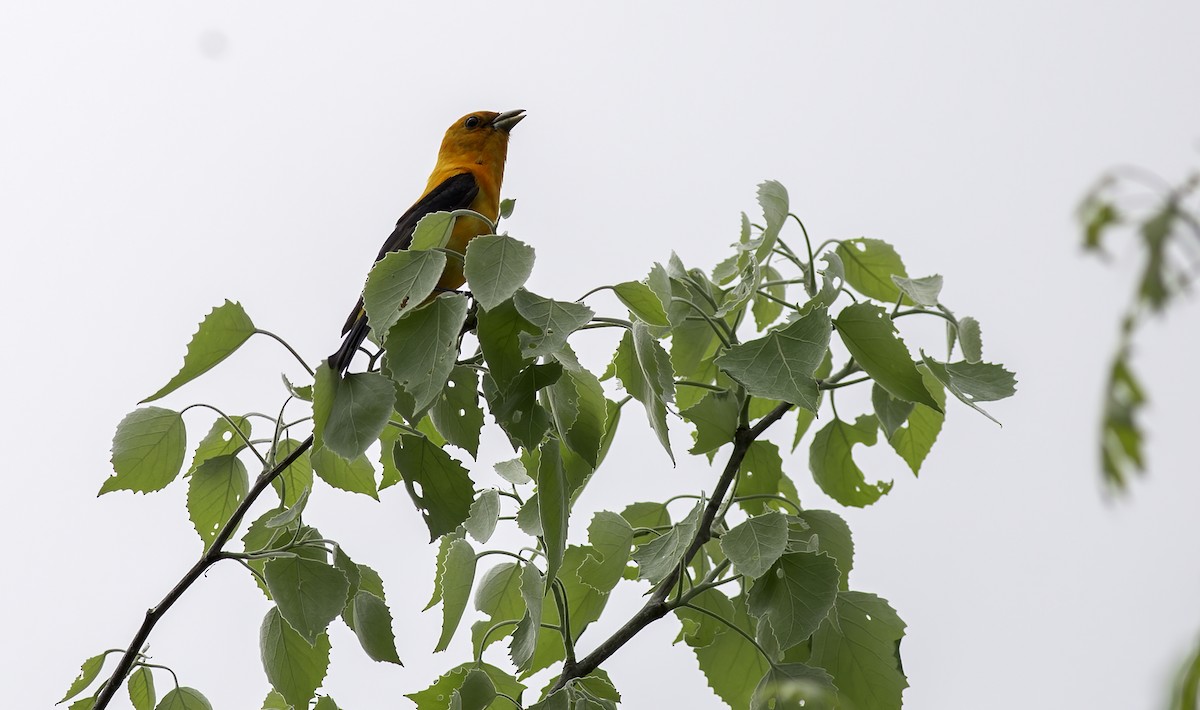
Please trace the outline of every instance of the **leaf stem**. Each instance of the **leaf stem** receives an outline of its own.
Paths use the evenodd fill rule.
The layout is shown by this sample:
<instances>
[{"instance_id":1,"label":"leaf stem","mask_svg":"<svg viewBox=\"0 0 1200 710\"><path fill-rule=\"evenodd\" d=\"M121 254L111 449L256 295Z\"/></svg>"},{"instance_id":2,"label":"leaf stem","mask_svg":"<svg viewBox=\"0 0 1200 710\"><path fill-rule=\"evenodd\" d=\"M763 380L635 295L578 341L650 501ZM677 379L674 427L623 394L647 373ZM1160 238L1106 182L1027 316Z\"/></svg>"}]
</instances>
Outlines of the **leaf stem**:
<instances>
[{"instance_id":1,"label":"leaf stem","mask_svg":"<svg viewBox=\"0 0 1200 710\"><path fill-rule=\"evenodd\" d=\"M671 302L682 302L689 306L700 316L705 319L726 348L732 347L730 342L732 335L728 331L724 323L717 321L703 310L694 302L689 299L681 297L672 297Z\"/></svg>"},{"instance_id":2,"label":"leaf stem","mask_svg":"<svg viewBox=\"0 0 1200 710\"><path fill-rule=\"evenodd\" d=\"M204 403L196 403L184 408L180 413L181 415L191 409L199 407L209 409L218 414L228 425L234 434L244 442L247 448L251 450L264 466L267 465L267 460L254 446L252 442L248 437L232 419L232 418L220 409L212 405Z\"/></svg>"},{"instance_id":3,"label":"leaf stem","mask_svg":"<svg viewBox=\"0 0 1200 710\"><path fill-rule=\"evenodd\" d=\"M956 319L940 311L920 308L913 308L903 311L896 312L892 316L893 319L909 315L922 314L935 315L957 326Z\"/></svg>"},{"instance_id":4,"label":"leaf stem","mask_svg":"<svg viewBox=\"0 0 1200 710\"><path fill-rule=\"evenodd\" d=\"M727 388L720 387L715 385L689 380L682 379L680 380L675 380L674 384L678 386L686 386L704 389L716 392L725 392Z\"/></svg>"},{"instance_id":5,"label":"leaf stem","mask_svg":"<svg viewBox=\"0 0 1200 710\"><path fill-rule=\"evenodd\" d=\"M289 343L279 336L272 332L259 328L255 328L255 333L267 336L275 340L288 350L293 356L304 368L310 376L315 376L315 372Z\"/></svg>"},{"instance_id":6,"label":"leaf stem","mask_svg":"<svg viewBox=\"0 0 1200 710\"><path fill-rule=\"evenodd\" d=\"M824 382L817 383L820 390L832 390L872 380L869 376L864 376L857 379L828 384Z\"/></svg>"},{"instance_id":7,"label":"leaf stem","mask_svg":"<svg viewBox=\"0 0 1200 710\"><path fill-rule=\"evenodd\" d=\"M756 640L745 631L732 622L728 620L716 613L698 606L691 605L690 603L685 603L679 606L702 613L723 623L730 629L736 632L756 648L766 661L774 668L776 664L771 657Z\"/></svg>"},{"instance_id":8,"label":"leaf stem","mask_svg":"<svg viewBox=\"0 0 1200 710\"><path fill-rule=\"evenodd\" d=\"M563 640L565 657L564 669L574 667L576 662L575 651L570 622L567 593L561 580L555 577L552 584L552 589L559 612L560 620L560 632Z\"/></svg>"}]
</instances>

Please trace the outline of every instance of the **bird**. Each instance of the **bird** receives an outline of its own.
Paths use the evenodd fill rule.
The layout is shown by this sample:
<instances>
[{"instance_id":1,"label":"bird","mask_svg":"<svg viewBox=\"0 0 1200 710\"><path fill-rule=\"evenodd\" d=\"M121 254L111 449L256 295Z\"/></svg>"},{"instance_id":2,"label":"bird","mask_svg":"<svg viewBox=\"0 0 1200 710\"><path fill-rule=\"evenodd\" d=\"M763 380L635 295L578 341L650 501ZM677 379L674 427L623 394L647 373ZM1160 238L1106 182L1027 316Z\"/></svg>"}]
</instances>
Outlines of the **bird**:
<instances>
[{"instance_id":1,"label":"bird","mask_svg":"<svg viewBox=\"0 0 1200 710\"><path fill-rule=\"evenodd\" d=\"M461 117L448 128L442 141L434 169L421 196L398 220L394 229L381 248L375 261L383 259L388 253L409 248L415 227L424 216L436 212L468 209L483 215L494 223L499 216L500 196L510 132L525 116L525 110L519 109L504 112L476 111ZM342 331L344 338L340 347L328 360L330 368L339 374L346 371L370 329L361 294ZM476 218L465 216L457 220L446 247L463 255L470 239L491 232L489 225ZM456 290L465 283L462 259L448 259L434 293Z\"/></svg>"}]
</instances>

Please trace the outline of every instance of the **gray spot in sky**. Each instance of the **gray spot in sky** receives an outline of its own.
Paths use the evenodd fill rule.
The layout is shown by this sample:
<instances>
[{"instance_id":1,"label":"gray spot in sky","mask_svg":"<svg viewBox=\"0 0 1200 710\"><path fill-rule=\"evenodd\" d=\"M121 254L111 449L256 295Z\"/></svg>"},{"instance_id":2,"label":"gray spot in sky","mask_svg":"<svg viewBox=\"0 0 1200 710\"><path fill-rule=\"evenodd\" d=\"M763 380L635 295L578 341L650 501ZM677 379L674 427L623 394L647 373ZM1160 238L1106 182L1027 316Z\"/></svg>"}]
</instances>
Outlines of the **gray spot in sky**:
<instances>
[{"instance_id":1,"label":"gray spot in sky","mask_svg":"<svg viewBox=\"0 0 1200 710\"><path fill-rule=\"evenodd\" d=\"M222 31L210 28L201 32L198 38L198 48L202 55L209 59L218 60L222 58L227 52L229 43L227 35Z\"/></svg>"}]
</instances>

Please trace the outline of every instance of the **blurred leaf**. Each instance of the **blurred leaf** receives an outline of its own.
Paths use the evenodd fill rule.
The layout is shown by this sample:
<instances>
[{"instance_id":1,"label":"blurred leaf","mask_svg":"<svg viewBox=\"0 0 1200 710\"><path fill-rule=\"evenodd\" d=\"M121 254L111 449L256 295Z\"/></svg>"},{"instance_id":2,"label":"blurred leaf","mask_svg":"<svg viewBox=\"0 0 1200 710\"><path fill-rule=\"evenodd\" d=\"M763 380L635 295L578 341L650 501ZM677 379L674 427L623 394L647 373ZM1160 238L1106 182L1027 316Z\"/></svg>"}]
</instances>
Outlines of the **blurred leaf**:
<instances>
[{"instance_id":1,"label":"blurred leaf","mask_svg":"<svg viewBox=\"0 0 1200 710\"><path fill-rule=\"evenodd\" d=\"M731 347L716 359L716 364L733 378L744 385L749 393L762 398L788 402L815 411L819 401L819 391L813 373L821 362L828 347L831 329L828 313L820 307L784 327L769 333L764 337Z\"/></svg>"},{"instance_id":2,"label":"blurred leaf","mask_svg":"<svg viewBox=\"0 0 1200 710\"><path fill-rule=\"evenodd\" d=\"M433 292L446 266L447 258L444 253L437 251L405 249L388 253L371 268L363 292L363 301L370 325L380 339L384 339L391 328L403 315L421 306Z\"/></svg>"},{"instance_id":3,"label":"blurred leaf","mask_svg":"<svg viewBox=\"0 0 1200 710\"><path fill-rule=\"evenodd\" d=\"M255 333L255 326L240 304L226 300L224 304L215 308L204 319L188 345L181 370L162 388L139 403L155 401L208 371L234 352Z\"/></svg>"},{"instance_id":4,"label":"blurred leaf","mask_svg":"<svg viewBox=\"0 0 1200 710\"><path fill-rule=\"evenodd\" d=\"M836 418L816 433L810 448L810 467L815 480L825 493L843 505L861 507L872 504L891 489L892 482L867 483L864 475L852 458L852 448L854 444L875 445L877 438L877 422L874 416L860 416L853 425Z\"/></svg>"},{"instance_id":5,"label":"blurred leaf","mask_svg":"<svg viewBox=\"0 0 1200 710\"><path fill-rule=\"evenodd\" d=\"M907 277L901 258L890 244L880 240L864 238L841 241L835 252L843 263L846 283L863 295L887 303L897 302L901 292L898 286L892 280L893 276Z\"/></svg>"},{"instance_id":6,"label":"blurred leaf","mask_svg":"<svg viewBox=\"0 0 1200 710\"><path fill-rule=\"evenodd\" d=\"M510 218L515 208L516 200L514 199L504 199L500 201L499 213L499 217L503 219Z\"/></svg>"},{"instance_id":7,"label":"blurred leaf","mask_svg":"<svg viewBox=\"0 0 1200 710\"><path fill-rule=\"evenodd\" d=\"M484 310L490 310L511 298L526 281L531 273L535 258L534 249L519 240L503 235L486 235L473 238L467 247L464 271L473 296Z\"/></svg>"},{"instance_id":8,"label":"blurred leaf","mask_svg":"<svg viewBox=\"0 0 1200 710\"><path fill-rule=\"evenodd\" d=\"M260 629L260 640L261 656L266 675L272 686L294 707L306 707L323 681L328 670L330 646L327 633L320 634L315 645L308 642L284 620L278 608L272 607L267 613Z\"/></svg>"},{"instance_id":9,"label":"blurred leaf","mask_svg":"<svg viewBox=\"0 0 1200 710\"><path fill-rule=\"evenodd\" d=\"M1144 471L1145 463L1142 449L1143 433L1136 419L1147 403L1145 392L1130 366L1128 349L1122 348L1111 366L1106 389L1101 432L1101 463L1106 482L1118 489L1124 488L1133 474Z\"/></svg>"},{"instance_id":10,"label":"blurred leaf","mask_svg":"<svg viewBox=\"0 0 1200 710\"><path fill-rule=\"evenodd\" d=\"M467 519L474 496L474 487L466 469L455 459L423 437L405 434L396 441L393 452L395 462L404 479L405 486L425 521L433 541L444 534L453 532Z\"/></svg>"},{"instance_id":11,"label":"blurred leaf","mask_svg":"<svg viewBox=\"0 0 1200 710\"><path fill-rule=\"evenodd\" d=\"M178 412L157 407L145 407L133 411L120 422L113 440L111 459L115 474L103 482L99 495L116 490L128 490L145 493L160 490L173 481L180 472L186 452L186 434L183 419Z\"/></svg>"}]
</instances>

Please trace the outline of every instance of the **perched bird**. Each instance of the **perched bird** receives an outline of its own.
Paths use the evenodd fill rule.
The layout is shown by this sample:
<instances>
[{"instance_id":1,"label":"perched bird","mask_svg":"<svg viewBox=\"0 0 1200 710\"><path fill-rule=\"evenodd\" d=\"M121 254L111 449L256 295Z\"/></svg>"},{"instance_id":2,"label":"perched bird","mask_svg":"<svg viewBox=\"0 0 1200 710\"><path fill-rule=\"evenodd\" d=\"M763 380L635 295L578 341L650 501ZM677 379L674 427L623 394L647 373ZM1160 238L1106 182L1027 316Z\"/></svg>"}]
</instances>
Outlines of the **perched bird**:
<instances>
[{"instance_id":1,"label":"perched bird","mask_svg":"<svg viewBox=\"0 0 1200 710\"><path fill-rule=\"evenodd\" d=\"M442 141L435 167L421 196L399 219L394 230L383 245L375 261L392 252L409 248L415 227L424 216L434 212L470 209L495 222L499 214L500 195L510 131L525 115L523 109L500 113L485 111L474 112L459 119L447 131ZM341 346L329 359L330 368L343 373L370 330L361 295L343 329L344 339ZM459 217L446 247L462 254L471 238L490 232L488 225L477 218ZM463 261L454 258L448 260L437 286L439 291L456 289L464 284Z\"/></svg>"}]
</instances>

